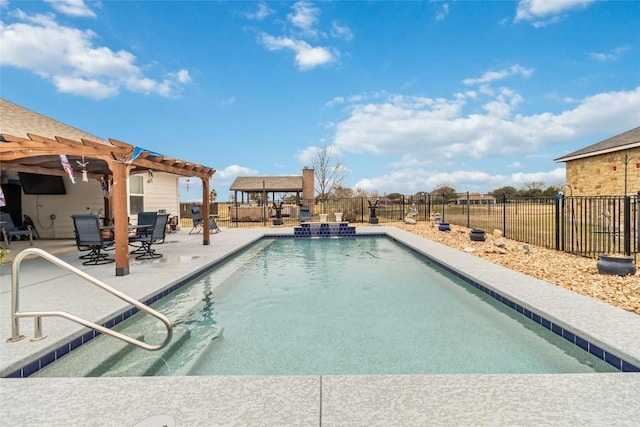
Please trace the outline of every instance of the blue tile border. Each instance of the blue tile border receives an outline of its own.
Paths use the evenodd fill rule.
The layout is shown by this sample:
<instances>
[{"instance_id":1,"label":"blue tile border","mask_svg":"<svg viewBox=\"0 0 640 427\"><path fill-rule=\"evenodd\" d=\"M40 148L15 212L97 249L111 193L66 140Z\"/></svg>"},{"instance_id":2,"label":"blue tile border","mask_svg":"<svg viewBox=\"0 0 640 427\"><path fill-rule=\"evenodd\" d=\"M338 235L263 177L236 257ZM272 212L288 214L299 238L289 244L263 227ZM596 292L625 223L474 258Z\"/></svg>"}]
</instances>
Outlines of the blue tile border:
<instances>
[{"instance_id":1,"label":"blue tile border","mask_svg":"<svg viewBox=\"0 0 640 427\"><path fill-rule=\"evenodd\" d=\"M477 282L471 278L456 271L423 253L414 249L402 242L385 235L400 244L449 273L478 289L540 325L560 336L596 357L604 361L615 368L623 372L640 372L640 367L636 366L605 350L587 340L539 315L515 303L507 298Z\"/></svg>"},{"instance_id":2,"label":"blue tile border","mask_svg":"<svg viewBox=\"0 0 640 427\"><path fill-rule=\"evenodd\" d=\"M603 349L570 331L525 308L468 277L454 270L434 259L389 236L385 233L355 234L355 227L347 227L353 230L353 234L312 236L296 234L294 228L294 235L267 235L259 239L325 237L389 238L409 249L440 268L471 285L516 311L577 346L609 364L622 372L640 372L640 368ZM87 332L21 368L9 374L4 378L25 378L65 355L79 346L88 342L101 333L93 330ZM204 274L230 257L225 257L193 275L186 277L164 290L142 302L146 305L150 305L161 299ZM135 306L105 322L102 326L110 328L134 315L140 310ZM347 223L339 223L341 229Z\"/></svg>"}]
</instances>

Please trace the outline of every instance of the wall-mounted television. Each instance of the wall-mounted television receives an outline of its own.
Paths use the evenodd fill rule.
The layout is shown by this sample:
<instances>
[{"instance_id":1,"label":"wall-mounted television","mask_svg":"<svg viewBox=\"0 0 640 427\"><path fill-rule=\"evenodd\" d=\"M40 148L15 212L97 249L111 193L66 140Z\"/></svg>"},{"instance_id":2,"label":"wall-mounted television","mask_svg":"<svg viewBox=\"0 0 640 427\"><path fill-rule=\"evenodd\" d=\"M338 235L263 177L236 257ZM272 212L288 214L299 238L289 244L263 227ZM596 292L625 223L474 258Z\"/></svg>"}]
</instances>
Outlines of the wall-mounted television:
<instances>
[{"instance_id":1,"label":"wall-mounted television","mask_svg":"<svg viewBox=\"0 0 640 427\"><path fill-rule=\"evenodd\" d=\"M46 175L22 172L18 173L24 195L25 194L36 195L62 195L66 194L66 190L62 176Z\"/></svg>"}]
</instances>

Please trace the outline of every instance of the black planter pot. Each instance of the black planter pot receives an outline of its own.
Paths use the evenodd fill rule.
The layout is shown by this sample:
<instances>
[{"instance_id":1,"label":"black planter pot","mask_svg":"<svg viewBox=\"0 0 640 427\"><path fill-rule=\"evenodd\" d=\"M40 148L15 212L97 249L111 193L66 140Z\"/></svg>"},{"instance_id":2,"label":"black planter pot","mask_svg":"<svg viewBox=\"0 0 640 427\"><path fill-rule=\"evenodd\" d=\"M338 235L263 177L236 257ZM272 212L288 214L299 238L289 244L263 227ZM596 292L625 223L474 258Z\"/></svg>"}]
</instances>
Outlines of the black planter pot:
<instances>
[{"instance_id":1,"label":"black planter pot","mask_svg":"<svg viewBox=\"0 0 640 427\"><path fill-rule=\"evenodd\" d=\"M438 226L439 231L450 231L450 224L448 223L442 222L444 223L439 223Z\"/></svg>"},{"instance_id":2,"label":"black planter pot","mask_svg":"<svg viewBox=\"0 0 640 427\"><path fill-rule=\"evenodd\" d=\"M596 265L599 273L606 275L620 275L618 276L633 275L636 273L636 267L634 263L634 258L630 256L613 256L605 254L600 254Z\"/></svg>"},{"instance_id":3,"label":"black planter pot","mask_svg":"<svg viewBox=\"0 0 640 427\"><path fill-rule=\"evenodd\" d=\"M473 241L485 241L486 237L486 233L485 230L479 229L472 229L470 233L470 239Z\"/></svg>"}]
</instances>

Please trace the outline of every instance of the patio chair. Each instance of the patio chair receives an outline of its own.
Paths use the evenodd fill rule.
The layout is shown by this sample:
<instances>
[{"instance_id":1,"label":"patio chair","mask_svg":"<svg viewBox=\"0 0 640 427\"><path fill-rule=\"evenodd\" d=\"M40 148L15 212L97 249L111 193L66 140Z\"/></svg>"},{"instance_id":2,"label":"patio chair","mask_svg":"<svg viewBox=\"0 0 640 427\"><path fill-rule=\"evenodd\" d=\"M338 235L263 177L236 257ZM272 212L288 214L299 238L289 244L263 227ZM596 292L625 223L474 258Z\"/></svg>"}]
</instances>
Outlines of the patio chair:
<instances>
[{"instance_id":1,"label":"patio chair","mask_svg":"<svg viewBox=\"0 0 640 427\"><path fill-rule=\"evenodd\" d=\"M191 206L191 214L193 222L193 226L189 234L199 233L201 231L203 224L203 220L199 206Z\"/></svg>"},{"instance_id":2,"label":"patio chair","mask_svg":"<svg viewBox=\"0 0 640 427\"><path fill-rule=\"evenodd\" d=\"M147 236L151 234L157 217L158 213L154 211L147 212L138 212L137 217L137 226L135 230L135 237L142 238ZM139 254L144 253L144 249L141 245L139 248L130 253Z\"/></svg>"},{"instance_id":3,"label":"patio chair","mask_svg":"<svg viewBox=\"0 0 640 427\"><path fill-rule=\"evenodd\" d=\"M139 236L131 236L128 243L133 245L134 247L136 243L140 243L140 247L131 253L140 253L134 258L139 259L153 259L162 257L163 255L157 252L152 246L156 244L160 244L164 242L168 218L169 214L157 214L153 228L150 234Z\"/></svg>"},{"instance_id":4,"label":"patio chair","mask_svg":"<svg viewBox=\"0 0 640 427\"><path fill-rule=\"evenodd\" d=\"M90 214L79 214L77 215L72 215L76 237L76 243L79 250L89 250L88 254L80 256L81 259L87 259L81 264L86 265L99 265L111 263L116 260L112 258L108 258L107 254L101 252L109 248L113 248L114 240L109 238L104 238L99 222L98 216Z\"/></svg>"},{"instance_id":5,"label":"patio chair","mask_svg":"<svg viewBox=\"0 0 640 427\"><path fill-rule=\"evenodd\" d=\"M214 217L210 216L209 228L211 233L218 233L223 231L218 227Z\"/></svg>"},{"instance_id":6,"label":"patio chair","mask_svg":"<svg viewBox=\"0 0 640 427\"><path fill-rule=\"evenodd\" d=\"M300 206L300 222L307 222L311 221L310 208L307 206Z\"/></svg>"},{"instance_id":7,"label":"patio chair","mask_svg":"<svg viewBox=\"0 0 640 427\"><path fill-rule=\"evenodd\" d=\"M29 225L18 227L16 227L9 213L4 212L0 212L0 226L2 229L2 233L5 245L8 247L11 241L14 236L28 236L30 241L30 245L33 246L33 228Z\"/></svg>"},{"instance_id":8,"label":"patio chair","mask_svg":"<svg viewBox=\"0 0 640 427\"><path fill-rule=\"evenodd\" d=\"M140 226L136 228L136 235L143 235L150 234L151 228L155 223L156 218L159 213L152 211L150 212L138 212L137 217L137 225Z\"/></svg>"}]
</instances>

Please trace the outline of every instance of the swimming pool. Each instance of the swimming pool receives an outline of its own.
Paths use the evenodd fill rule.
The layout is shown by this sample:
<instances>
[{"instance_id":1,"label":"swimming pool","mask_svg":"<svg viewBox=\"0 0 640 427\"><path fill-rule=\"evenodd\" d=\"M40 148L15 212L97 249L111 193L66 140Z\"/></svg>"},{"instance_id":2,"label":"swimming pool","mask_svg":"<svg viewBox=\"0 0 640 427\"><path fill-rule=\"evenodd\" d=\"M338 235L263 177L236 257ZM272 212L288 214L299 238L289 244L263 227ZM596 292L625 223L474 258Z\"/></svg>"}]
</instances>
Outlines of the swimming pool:
<instances>
[{"instance_id":1,"label":"swimming pool","mask_svg":"<svg viewBox=\"0 0 640 427\"><path fill-rule=\"evenodd\" d=\"M265 239L153 305L176 322L177 335L182 345L164 354L152 354L133 349L106 364L109 368L94 373L102 375L140 375L130 366L155 365L154 375L296 374L522 373L605 372L614 368L462 280L436 267L427 259L388 238ZM135 317L116 328L132 333L144 333L148 339L155 333L144 320L136 321ZM47 367L37 375L49 376Z\"/></svg>"}]
</instances>

